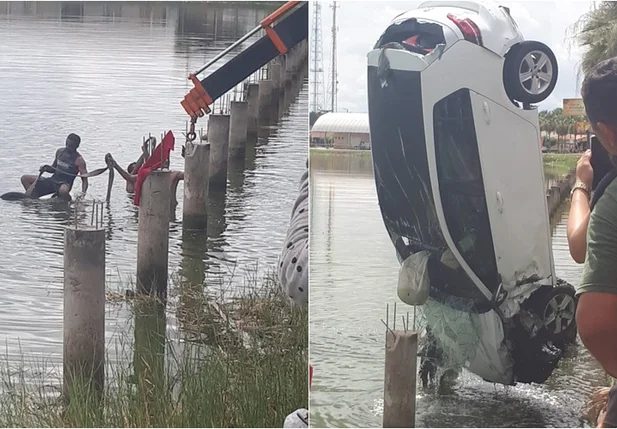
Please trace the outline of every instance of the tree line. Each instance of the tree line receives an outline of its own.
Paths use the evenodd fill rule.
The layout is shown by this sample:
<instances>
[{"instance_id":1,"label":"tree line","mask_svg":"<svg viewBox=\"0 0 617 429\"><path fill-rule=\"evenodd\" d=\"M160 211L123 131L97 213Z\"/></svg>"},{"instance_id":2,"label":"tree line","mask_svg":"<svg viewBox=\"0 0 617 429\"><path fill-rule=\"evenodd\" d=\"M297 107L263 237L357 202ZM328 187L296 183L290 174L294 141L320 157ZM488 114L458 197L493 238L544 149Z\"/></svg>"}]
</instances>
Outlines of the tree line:
<instances>
[{"instance_id":1,"label":"tree line","mask_svg":"<svg viewBox=\"0 0 617 429\"><path fill-rule=\"evenodd\" d=\"M562 107L551 110L545 110L538 112L540 129L545 135L545 146L550 146L564 142L567 135L578 135L582 137L586 134L577 133L576 126L576 122L586 122L586 116L564 116Z\"/></svg>"}]
</instances>

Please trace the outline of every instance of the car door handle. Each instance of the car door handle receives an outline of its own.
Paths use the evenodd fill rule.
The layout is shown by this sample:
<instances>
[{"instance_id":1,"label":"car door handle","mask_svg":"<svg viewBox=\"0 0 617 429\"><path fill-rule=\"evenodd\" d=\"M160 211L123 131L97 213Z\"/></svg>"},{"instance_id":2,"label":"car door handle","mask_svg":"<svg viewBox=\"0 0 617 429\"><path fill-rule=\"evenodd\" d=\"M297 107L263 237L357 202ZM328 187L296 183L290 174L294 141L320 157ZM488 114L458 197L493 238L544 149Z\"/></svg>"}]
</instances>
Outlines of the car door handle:
<instances>
[{"instance_id":1,"label":"car door handle","mask_svg":"<svg viewBox=\"0 0 617 429\"><path fill-rule=\"evenodd\" d=\"M504 206L503 198L500 192L498 190L496 193L497 205L497 207L499 214L503 214L503 204Z\"/></svg>"}]
</instances>

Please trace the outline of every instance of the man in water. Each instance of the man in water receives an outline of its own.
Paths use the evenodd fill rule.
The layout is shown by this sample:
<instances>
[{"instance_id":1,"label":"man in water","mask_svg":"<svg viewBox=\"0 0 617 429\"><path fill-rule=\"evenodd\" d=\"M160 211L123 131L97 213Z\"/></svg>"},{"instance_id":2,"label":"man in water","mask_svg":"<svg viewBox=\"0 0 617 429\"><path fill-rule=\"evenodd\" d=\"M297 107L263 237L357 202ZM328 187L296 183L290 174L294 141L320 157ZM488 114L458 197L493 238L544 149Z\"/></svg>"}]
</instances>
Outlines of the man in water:
<instances>
[{"instance_id":1,"label":"man in water","mask_svg":"<svg viewBox=\"0 0 617 429\"><path fill-rule=\"evenodd\" d=\"M54 173L50 178L45 178L38 175L22 175L21 182L28 195L34 198L38 198L51 194L67 201L71 200L70 192L74 181L77 176L87 174L86 163L83 157L77 150L80 144L81 138L76 134L72 133L67 136L65 148L61 148L56 151L55 158L52 165L42 165L39 172ZM82 177L82 193L86 193L88 186L88 181L87 177Z\"/></svg>"},{"instance_id":2,"label":"man in water","mask_svg":"<svg viewBox=\"0 0 617 429\"><path fill-rule=\"evenodd\" d=\"M148 157L144 155L135 163L130 163L126 171L114 160L110 153L105 156L109 167L115 169L126 180L126 189L128 193L133 193L135 190L135 185L139 168ZM176 197L177 187L180 180L184 180L184 173L181 171L172 171L170 174L170 185L171 189L170 210L172 218L178 204ZM166 161L163 166L163 168L168 168L170 162Z\"/></svg>"},{"instance_id":3,"label":"man in water","mask_svg":"<svg viewBox=\"0 0 617 429\"><path fill-rule=\"evenodd\" d=\"M135 184L138 170L144 163L148 159L149 155L148 148L148 141L142 147L142 153L136 162L133 162L129 164L126 171L123 171L111 156L112 155L108 153L109 159L112 163L108 163L109 166L115 168L121 175L125 179L126 183L126 192L132 195L135 191ZM156 145L156 140L153 136L152 138ZM130 175L131 178L127 179Z\"/></svg>"}]
</instances>

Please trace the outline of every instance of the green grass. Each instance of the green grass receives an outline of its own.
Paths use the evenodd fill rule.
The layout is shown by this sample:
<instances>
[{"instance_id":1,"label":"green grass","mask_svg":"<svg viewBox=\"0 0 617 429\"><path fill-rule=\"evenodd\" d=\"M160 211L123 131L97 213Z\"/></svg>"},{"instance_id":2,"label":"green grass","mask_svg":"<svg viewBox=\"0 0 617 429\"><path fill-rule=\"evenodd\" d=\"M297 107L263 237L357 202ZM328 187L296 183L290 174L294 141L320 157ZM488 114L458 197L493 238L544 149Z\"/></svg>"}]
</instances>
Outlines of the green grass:
<instances>
[{"instance_id":1,"label":"green grass","mask_svg":"<svg viewBox=\"0 0 617 429\"><path fill-rule=\"evenodd\" d=\"M330 160L335 164L337 159L362 159L371 160L371 150L353 150L337 149L311 148L310 151L312 161L326 169L331 163L327 161ZM558 178L567 176L572 169L576 167L580 154L558 154L551 153L543 155L544 172L546 176L550 178ZM367 169L372 172L372 167Z\"/></svg>"},{"instance_id":2,"label":"green grass","mask_svg":"<svg viewBox=\"0 0 617 429\"><path fill-rule=\"evenodd\" d=\"M571 170L575 168L578 160L580 158L580 154L558 154L551 153L543 155L544 167L545 174L550 177L558 178L567 176Z\"/></svg>"},{"instance_id":3,"label":"green grass","mask_svg":"<svg viewBox=\"0 0 617 429\"><path fill-rule=\"evenodd\" d=\"M124 355L132 358L133 368L127 363L107 366L106 382L102 397L97 396L85 382L75 382L69 393L69 403L58 393L62 381L49 376L49 367L42 363L28 370L17 369L7 361L0 368L0 426L5 427L280 427L288 414L301 407L308 408L308 309L291 306L277 282L269 275L258 288L248 287L230 300L217 303L201 286L177 284L174 289L177 295L177 319L185 337L182 343L166 336L165 311L161 304L149 299L137 298L129 302L135 315L134 322L135 341L122 340L114 346ZM49 385L56 394L49 395Z\"/></svg>"},{"instance_id":4,"label":"green grass","mask_svg":"<svg viewBox=\"0 0 617 429\"><path fill-rule=\"evenodd\" d=\"M323 155L342 156L353 156L367 158L371 157L371 150L362 150L342 149L338 149L322 148L310 147L310 154L319 156Z\"/></svg>"}]
</instances>

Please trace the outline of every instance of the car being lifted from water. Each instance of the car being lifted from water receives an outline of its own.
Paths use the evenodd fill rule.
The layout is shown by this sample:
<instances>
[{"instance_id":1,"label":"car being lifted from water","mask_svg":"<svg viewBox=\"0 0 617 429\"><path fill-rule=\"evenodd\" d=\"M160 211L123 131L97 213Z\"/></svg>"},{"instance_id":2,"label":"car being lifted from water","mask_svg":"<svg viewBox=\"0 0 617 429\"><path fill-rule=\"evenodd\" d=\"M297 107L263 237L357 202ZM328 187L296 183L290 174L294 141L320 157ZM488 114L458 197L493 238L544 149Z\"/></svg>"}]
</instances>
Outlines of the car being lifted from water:
<instances>
[{"instance_id":1,"label":"car being lifted from water","mask_svg":"<svg viewBox=\"0 0 617 429\"><path fill-rule=\"evenodd\" d=\"M383 219L401 264L398 297L412 305L423 304L429 339L420 369L425 380L433 366L453 362L490 381L510 385L519 382L544 382L553 372L567 345L576 339L574 288L556 277L551 247L551 232L545 191L538 114L533 104L548 98L556 85L558 69L554 53L543 43L525 40L507 8L493 3L430 1L394 18L368 56L368 96L371 142L377 192Z\"/></svg>"}]
</instances>

